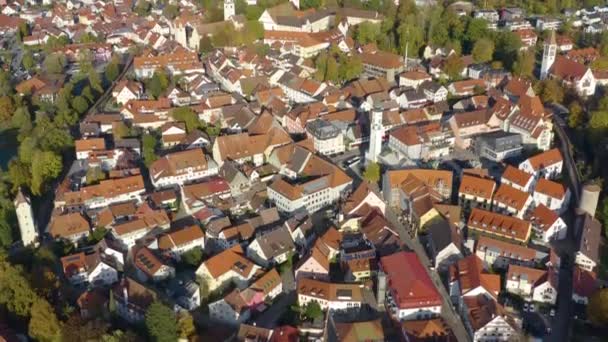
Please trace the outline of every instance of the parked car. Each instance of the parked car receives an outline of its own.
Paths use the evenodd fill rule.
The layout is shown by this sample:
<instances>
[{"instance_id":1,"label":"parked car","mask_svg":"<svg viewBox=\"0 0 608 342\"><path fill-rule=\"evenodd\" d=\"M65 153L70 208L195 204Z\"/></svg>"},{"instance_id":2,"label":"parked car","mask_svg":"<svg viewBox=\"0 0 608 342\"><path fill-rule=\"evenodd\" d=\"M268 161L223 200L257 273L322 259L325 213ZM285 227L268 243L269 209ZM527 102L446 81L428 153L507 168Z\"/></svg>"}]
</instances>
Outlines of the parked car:
<instances>
[{"instance_id":1,"label":"parked car","mask_svg":"<svg viewBox=\"0 0 608 342\"><path fill-rule=\"evenodd\" d=\"M528 303L524 303L523 310L524 312L528 312L528 307L529 307Z\"/></svg>"},{"instance_id":2,"label":"parked car","mask_svg":"<svg viewBox=\"0 0 608 342\"><path fill-rule=\"evenodd\" d=\"M550 317L554 317L555 315L555 311L556 310L552 309L550 311Z\"/></svg>"}]
</instances>

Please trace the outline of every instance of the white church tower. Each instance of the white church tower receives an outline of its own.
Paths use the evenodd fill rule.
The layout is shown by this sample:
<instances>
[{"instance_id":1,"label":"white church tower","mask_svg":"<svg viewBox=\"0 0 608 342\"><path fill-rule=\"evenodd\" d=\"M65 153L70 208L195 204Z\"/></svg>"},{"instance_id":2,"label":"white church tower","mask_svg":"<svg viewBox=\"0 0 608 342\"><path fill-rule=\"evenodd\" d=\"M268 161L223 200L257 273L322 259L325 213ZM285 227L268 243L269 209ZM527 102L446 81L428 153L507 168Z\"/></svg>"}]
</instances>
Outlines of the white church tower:
<instances>
[{"instance_id":1,"label":"white church tower","mask_svg":"<svg viewBox=\"0 0 608 342\"><path fill-rule=\"evenodd\" d=\"M377 162L382 149L382 141L384 134L384 128L382 123L383 111L381 107L376 107L372 110L371 121L371 126L369 144L369 149L367 154L366 159L371 162Z\"/></svg>"},{"instance_id":2,"label":"white church tower","mask_svg":"<svg viewBox=\"0 0 608 342\"><path fill-rule=\"evenodd\" d=\"M33 212L31 205L30 200L20 189L14 203L20 231L21 237L22 242L24 246L32 245L32 244L36 246L38 243L38 233L35 222Z\"/></svg>"},{"instance_id":3,"label":"white church tower","mask_svg":"<svg viewBox=\"0 0 608 342\"><path fill-rule=\"evenodd\" d=\"M235 4L234 0L225 0L224 3L224 21L226 21L235 16Z\"/></svg>"},{"instance_id":4,"label":"white church tower","mask_svg":"<svg viewBox=\"0 0 608 342\"><path fill-rule=\"evenodd\" d=\"M543 80L547 78L549 71L553 64L555 60L557 52L557 46L555 34L555 31L551 30L549 41L545 41L542 59L540 74L540 79Z\"/></svg>"}]
</instances>

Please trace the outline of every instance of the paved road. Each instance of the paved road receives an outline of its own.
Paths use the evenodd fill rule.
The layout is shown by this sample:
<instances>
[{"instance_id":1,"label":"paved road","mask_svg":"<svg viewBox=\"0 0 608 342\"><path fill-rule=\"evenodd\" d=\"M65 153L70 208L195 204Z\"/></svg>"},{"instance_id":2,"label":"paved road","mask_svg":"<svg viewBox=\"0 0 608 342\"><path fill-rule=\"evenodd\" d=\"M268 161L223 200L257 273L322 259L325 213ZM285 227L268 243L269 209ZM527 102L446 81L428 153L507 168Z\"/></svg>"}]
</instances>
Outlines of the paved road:
<instances>
[{"instance_id":1,"label":"paved road","mask_svg":"<svg viewBox=\"0 0 608 342\"><path fill-rule=\"evenodd\" d=\"M565 242L571 244L570 248L564 248L561 254L561 267L559 271L559 280L556 316L553 318L551 334L546 339L546 341L554 342L569 341L572 329L573 315L574 306L572 300L573 253L573 247L577 239L576 234L580 231L579 226L582 222L574 213L574 209L578 207L580 199L580 188L581 190L580 177L576 164L572 154L572 146L569 138L565 130L566 124L563 118L558 115L554 115L555 130L559 139L559 147L564 159L564 165L568 175L571 191L573 194L571 206L571 212L574 214L569 217L567 237Z\"/></svg>"}]
</instances>

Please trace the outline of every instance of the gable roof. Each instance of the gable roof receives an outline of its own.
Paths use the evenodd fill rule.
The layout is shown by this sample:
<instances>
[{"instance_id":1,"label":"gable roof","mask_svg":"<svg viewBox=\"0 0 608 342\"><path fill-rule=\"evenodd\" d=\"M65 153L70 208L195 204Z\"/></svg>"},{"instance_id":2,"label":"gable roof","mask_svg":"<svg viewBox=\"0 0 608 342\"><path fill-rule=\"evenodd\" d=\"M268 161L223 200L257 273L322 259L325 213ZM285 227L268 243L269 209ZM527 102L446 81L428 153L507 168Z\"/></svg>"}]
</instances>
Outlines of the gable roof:
<instances>
[{"instance_id":1,"label":"gable roof","mask_svg":"<svg viewBox=\"0 0 608 342\"><path fill-rule=\"evenodd\" d=\"M545 168L563 161L562 155L558 147L550 150L540 153L531 157L526 160L531 166L533 170L538 171Z\"/></svg>"},{"instance_id":2,"label":"gable roof","mask_svg":"<svg viewBox=\"0 0 608 342\"><path fill-rule=\"evenodd\" d=\"M415 252L401 252L382 257L380 262L382 270L386 273L388 280L388 285L399 308L414 308L424 306L441 305L442 303L439 293L424 267Z\"/></svg>"},{"instance_id":3,"label":"gable roof","mask_svg":"<svg viewBox=\"0 0 608 342\"><path fill-rule=\"evenodd\" d=\"M459 260L456 264L450 266L451 281L458 280L462 296L479 287L483 288L492 296L497 299L501 288L501 280L500 275L491 274L484 269L483 262L477 255L473 254Z\"/></svg>"},{"instance_id":4,"label":"gable roof","mask_svg":"<svg viewBox=\"0 0 608 342\"><path fill-rule=\"evenodd\" d=\"M204 238L204 234L201 228L196 225L192 225L187 227L169 232L162 235L158 238L158 245L159 249L164 250L168 250L182 246L192 242L192 241Z\"/></svg>"}]
</instances>

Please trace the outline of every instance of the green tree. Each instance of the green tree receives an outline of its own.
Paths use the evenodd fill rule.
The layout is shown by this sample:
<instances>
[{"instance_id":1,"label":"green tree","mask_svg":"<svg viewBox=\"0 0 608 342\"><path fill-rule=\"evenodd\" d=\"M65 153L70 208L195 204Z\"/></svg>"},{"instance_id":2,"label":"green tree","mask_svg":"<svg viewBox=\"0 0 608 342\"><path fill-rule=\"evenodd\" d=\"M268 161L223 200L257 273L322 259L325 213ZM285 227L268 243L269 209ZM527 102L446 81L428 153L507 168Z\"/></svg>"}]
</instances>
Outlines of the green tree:
<instances>
[{"instance_id":1,"label":"green tree","mask_svg":"<svg viewBox=\"0 0 608 342\"><path fill-rule=\"evenodd\" d=\"M180 338L187 339L195 335L196 331L193 318L189 312L183 311L178 315L178 320L177 320L179 336Z\"/></svg>"},{"instance_id":2,"label":"green tree","mask_svg":"<svg viewBox=\"0 0 608 342\"><path fill-rule=\"evenodd\" d=\"M105 69L104 73L106 80L110 82L114 82L118 77L120 73L120 67L118 59L114 58L112 58L112 59L108 64Z\"/></svg>"},{"instance_id":3,"label":"green tree","mask_svg":"<svg viewBox=\"0 0 608 342\"><path fill-rule=\"evenodd\" d=\"M583 122L584 118L583 114L583 110L581 106L578 102L574 101L576 102L571 103L569 107L568 124L569 128L576 128L580 126Z\"/></svg>"},{"instance_id":4,"label":"green tree","mask_svg":"<svg viewBox=\"0 0 608 342\"><path fill-rule=\"evenodd\" d=\"M0 69L0 96L4 96L9 95L13 92L13 88L10 81L10 77L8 73L9 72L3 71L5 70Z\"/></svg>"},{"instance_id":5,"label":"green tree","mask_svg":"<svg viewBox=\"0 0 608 342\"><path fill-rule=\"evenodd\" d=\"M356 27L354 35L354 39L360 44L375 43L380 35L380 25L365 21Z\"/></svg>"},{"instance_id":6,"label":"green tree","mask_svg":"<svg viewBox=\"0 0 608 342\"><path fill-rule=\"evenodd\" d=\"M138 0L136 5L134 11L137 15L144 17L149 15L152 7L151 3L145 0Z\"/></svg>"},{"instance_id":7,"label":"green tree","mask_svg":"<svg viewBox=\"0 0 608 342\"><path fill-rule=\"evenodd\" d=\"M464 67L462 60L458 55L454 53L446 58L444 66L444 70L447 75L450 79L456 79L460 78Z\"/></svg>"},{"instance_id":8,"label":"green tree","mask_svg":"<svg viewBox=\"0 0 608 342\"><path fill-rule=\"evenodd\" d=\"M174 119L176 121L184 122L186 126L186 131L191 132L201 127L201 125L198 116L191 107L178 107L171 110L170 114Z\"/></svg>"},{"instance_id":9,"label":"green tree","mask_svg":"<svg viewBox=\"0 0 608 342\"><path fill-rule=\"evenodd\" d=\"M184 263L193 267L197 267L201 265L203 258L203 250L200 248L194 248L186 252L181 255L181 259Z\"/></svg>"},{"instance_id":10,"label":"green tree","mask_svg":"<svg viewBox=\"0 0 608 342\"><path fill-rule=\"evenodd\" d=\"M25 50L25 51L22 58L22 66L23 66L25 70L29 71L33 70L34 66L35 66L35 62L32 54L29 50Z\"/></svg>"},{"instance_id":11,"label":"green tree","mask_svg":"<svg viewBox=\"0 0 608 342\"><path fill-rule=\"evenodd\" d=\"M201 54L205 54L213 50L213 44L211 39L209 36L205 35L200 39L199 46L199 51Z\"/></svg>"},{"instance_id":12,"label":"green tree","mask_svg":"<svg viewBox=\"0 0 608 342\"><path fill-rule=\"evenodd\" d=\"M81 50L77 58L79 67L79 72L84 75L85 74L89 73L93 68L93 56L90 50Z\"/></svg>"},{"instance_id":13,"label":"green tree","mask_svg":"<svg viewBox=\"0 0 608 342\"><path fill-rule=\"evenodd\" d=\"M469 21L466 29L465 38L469 45L472 46L478 41L483 38L487 38L489 35L489 31L487 21L483 19L479 18L474 18Z\"/></svg>"},{"instance_id":14,"label":"green tree","mask_svg":"<svg viewBox=\"0 0 608 342\"><path fill-rule=\"evenodd\" d=\"M78 314L72 314L65 323L62 328L61 335L61 341L66 342L95 341L99 341L106 333L110 325L99 318L87 321L86 321Z\"/></svg>"},{"instance_id":15,"label":"green tree","mask_svg":"<svg viewBox=\"0 0 608 342\"><path fill-rule=\"evenodd\" d=\"M113 129L112 133L115 137L120 139L128 137L131 133L129 128L123 121L119 121L113 125Z\"/></svg>"},{"instance_id":16,"label":"green tree","mask_svg":"<svg viewBox=\"0 0 608 342\"><path fill-rule=\"evenodd\" d=\"M302 0L300 3L300 5L302 9L307 9L312 8L317 9L321 6L322 2L321 0Z\"/></svg>"},{"instance_id":17,"label":"green tree","mask_svg":"<svg viewBox=\"0 0 608 342\"><path fill-rule=\"evenodd\" d=\"M473 60L477 63L483 63L491 61L494 51L494 44L492 40L485 38L483 38L476 41L473 48L472 53Z\"/></svg>"},{"instance_id":18,"label":"green tree","mask_svg":"<svg viewBox=\"0 0 608 342\"><path fill-rule=\"evenodd\" d=\"M39 298L33 302L31 309L30 318L28 329L28 334L35 339L39 341L60 341L61 325L49 303L45 300Z\"/></svg>"},{"instance_id":19,"label":"green tree","mask_svg":"<svg viewBox=\"0 0 608 342\"><path fill-rule=\"evenodd\" d=\"M323 312L319 304L315 301L310 301L305 307L304 312L304 316L309 319L312 320L318 319L323 317Z\"/></svg>"},{"instance_id":20,"label":"green tree","mask_svg":"<svg viewBox=\"0 0 608 342\"><path fill-rule=\"evenodd\" d=\"M508 31L501 31L495 35L495 58L502 62L505 67L510 69L515 61L520 50L521 44L522 44L520 39L515 33Z\"/></svg>"},{"instance_id":21,"label":"green tree","mask_svg":"<svg viewBox=\"0 0 608 342\"><path fill-rule=\"evenodd\" d=\"M21 134L22 132L24 136L32 130L33 128L31 117L31 115L26 107L18 107L15 111L11 120L12 127L18 127Z\"/></svg>"},{"instance_id":22,"label":"green tree","mask_svg":"<svg viewBox=\"0 0 608 342\"><path fill-rule=\"evenodd\" d=\"M179 8L177 5L173 4L167 4L163 10L163 15L169 19L172 20L179 15Z\"/></svg>"},{"instance_id":23,"label":"green tree","mask_svg":"<svg viewBox=\"0 0 608 342\"><path fill-rule=\"evenodd\" d=\"M9 162L8 167L8 173L10 182L12 185L12 190L15 191L22 186L30 188L31 184L31 170L29 165L20 161L16 159L14 159Z\"/></svg>"},{"instance_id":24,"label":"green tree","mask_svg":"<svg viewBox=\"0 0 608 342\"><path fill-rule=\"evenodd\" d=\"M73 99L72 103L72 107L76 110L78 114L82 115L83 114L88 110L89 104L86 99L82 96L77 96Z\"/></svg>"},{"instance_id":25,"label":"green tree","mask_svg":"<svg viewBox=\"0 0 608 342\"><path fill-rule=\"evenodd\" d=\"M104 90L103 87L101 78L97 72L93 69L88 72L88 78L89 84L91 88L99 93L103 93Z\"/></svg>"},{"instance_id":26,"label":"green tree","mask_svg":"<svg viewBox=\"0 0 608 342\"><path fill-rule=\"evenodd\" d=\"M54 53L46 56L43 63L45 69L48 73L55 74L59 74L63 72L66 65L66 60L64 54Z\"/></svg>"},{"instance_id":27,"label":"green tree","mask_svg":"<svg viewBox=\"0 0 608 342\"><path fill-rule=\"evenodd\" d=\"M0 123L6 123L10 122L15 110L14 102L13 101L11 97L6 95L0 97Z\"/></svg>"},{"instance_id":28,"label":"green tree","mask_svg":"<svg viewBox=\"0 0 608 342\"><path fill-rule=\"evenodd\" d=\"M589 303L587 307L587 311L589 319L597 326L604 326L608 325L608 287L600 290L593 294L589 300Z\"/></svg>"},{"instance_id":29,"label":"green tree","mask_svg":"<svg viewBox=\"0 0 608 342\"><path fill-rule=\"evenodd\" d=\"M604 130L608 128L608 111L604 110L600 110L592 112L591 117L589 121L589 126L594 129L600 130Z\"/></svg>"},{"instance_id":30,"label":"green tree","mask_svg":"<svg viewBox=\"0 0 608 342\"><path fill-rule=\"evenodd\" d=\"M548 79L540 82L539 86L540 88L540 92L538 92L543 102L562 103L564 96L564 90L557 80Z\"/></svg>"},{"instance_id":31,"label":"green tree","mask_svg":"<svg viewBox=\"0 0 608 342\"><path fill-rule=\"evenodd\" d=\"M374 162L372 162L367 165L363 175L364 179L371 183L377 184L379 182L381 175L381 169L379 164Z\"/></svg>"},{"instance_id":32,"label":"green tree","mask_svg":"<svg viewBox=\"0 0 608 342\"><path fill-rule=\"evenodd\" d=\"M156 150L157 140L154 135L148 134L144 134L142 138L142 152L144 160L145 165L150 166L158 158L155 151Z\"/></svg>"},{"instance_id":33,"label":"green tree","mask_svg":"<svg viewBox=\"0 0 608 342\"><path fill-rule=\"evenodd\" d=\"M513 72L517 75L521 77L532 77L534 69L535 63L535 56L533 51L527 51L525 52L521 52L518 54L516 62L513 65Z\"/></svg>"},{"instance_id":34,"label":"green tree","mask_svg":"<svg viewBox=\"0 0 608 342\"><path fill-rule=\"evenodd\" d=\"M159 302L153 302L146 311L145 324L147 333L150 340L156 342L173 342L177 340L177 324L175 315L171 309Z\"/></svg>"},{"instance_id":35,"label":"green tree","mask_svg":"<svg viewBox=\"0 0 608 342\"><path fill-rule=\"evenodd\" d=\"M362 74L363 70L363 65L360 57L356 56L349 56L342 54L339 58L339 70L338 68L339 79L342 83L357 78Z\"/></svg>"},{"instance_id":36,"label":"green tree","mask_svg":"<svg viewBox=\"0 0 608 342\"><path fill-rule=\"evenodd\" d=\"M169 85L169 79L166 73L163 71L157 70L150 79L146 80L146 87L150 93L154 98L158 98L167 88Z\"/></svg>"},{"instance_id":37,"label":"green tree","mask_svg":"<svg viewBox=\"0 0 608 342\"><path fill-rule=\"evenodd\" d=\"M7 217L8 215L7 210L3 209L4 210L0 210L0 248L6 248L10 246L13 242L15 238L15 234L9 222Z\"/></svg>"},{"instance_id":38,"label":"green tree","mask_svg":"<svg viewBox=\"0 0 608 342\"><path fill-rule=\"evenodd\" d=\"M34 195L39 195L43 192L45 183L50 180L57 178L62 170L62 157L50 151L36 151L32 160L32 165L31 167L32 171L31 190Z\"/></svg>"}]
</instances>

